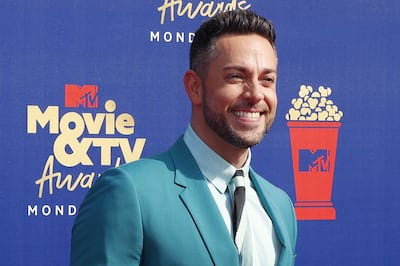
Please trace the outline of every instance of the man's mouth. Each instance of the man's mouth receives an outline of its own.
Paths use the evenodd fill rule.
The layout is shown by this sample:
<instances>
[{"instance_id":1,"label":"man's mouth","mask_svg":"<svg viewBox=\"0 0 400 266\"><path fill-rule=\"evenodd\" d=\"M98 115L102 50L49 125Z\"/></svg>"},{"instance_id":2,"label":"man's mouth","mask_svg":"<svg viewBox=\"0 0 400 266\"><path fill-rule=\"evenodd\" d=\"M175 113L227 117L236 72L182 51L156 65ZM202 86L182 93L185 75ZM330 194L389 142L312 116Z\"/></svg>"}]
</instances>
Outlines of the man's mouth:
<instances>
[{"instance_id":1,"label":"man's mouth","mask_svg":"<svg viewBox=\"0 0 400 266\"><path fill-rule=\"evenodd\" d=\"M264 113L260 112L246 111L234 111L233 114L238 117L241 118L252 119L256 119L260 118L260 116Z\"/></svg>"}]
</instances>

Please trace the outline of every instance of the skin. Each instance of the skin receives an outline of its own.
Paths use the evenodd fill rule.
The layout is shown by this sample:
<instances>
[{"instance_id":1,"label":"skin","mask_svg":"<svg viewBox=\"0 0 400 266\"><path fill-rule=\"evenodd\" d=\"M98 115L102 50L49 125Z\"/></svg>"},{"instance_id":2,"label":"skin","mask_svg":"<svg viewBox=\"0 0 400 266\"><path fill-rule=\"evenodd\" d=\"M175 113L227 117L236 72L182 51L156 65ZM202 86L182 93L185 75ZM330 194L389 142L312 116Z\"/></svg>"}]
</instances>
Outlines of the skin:
<instances>
[{"instance_id":1,"label":"skin","mask_svg":"<svg viewBox=\"0 0 400 266\"><path fill-rule=\"evenodd\" d=\"M240 168L246 161L248 154L248 148L259 143L263 138L271 126L275 118L277 105L276 85L277 73L277 58L276 53L266 38L256 34L225 34L216 40L217 55L210 60L206 74L203 79L195 71L189 70L185 73L184 82L186 91L192 103L191 125L194 130L203 141L219 155L234 166Z\"/></svg>"}]
</instances>

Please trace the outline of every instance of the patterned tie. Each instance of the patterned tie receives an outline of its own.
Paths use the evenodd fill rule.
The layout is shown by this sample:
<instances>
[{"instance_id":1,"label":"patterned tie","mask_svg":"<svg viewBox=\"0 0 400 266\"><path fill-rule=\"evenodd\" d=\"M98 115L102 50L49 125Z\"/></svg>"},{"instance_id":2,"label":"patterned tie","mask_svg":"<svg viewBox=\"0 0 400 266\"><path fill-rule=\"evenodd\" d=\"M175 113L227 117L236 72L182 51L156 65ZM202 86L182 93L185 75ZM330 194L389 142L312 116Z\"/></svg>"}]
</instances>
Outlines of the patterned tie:
<instances>
[{"instance_id":1,"label":"patterned tie","mask_svg":"<svg viewBox=\"0 0 400 266\"><path fill-rule=\"evenodd\" d=\"M237 170L234 176L231 181L234 186L234 193L233 216L233 226L234 238L237 249L238 249L240 265L245 266L252 266L252 260L251 235L247 232L248 226L248 220L246 208L245 203L245 186L244 175L242 170Z\"/></svg>"},{"instance_id":2,"label":"patterned tie","mask_svg":"<svg viewBox=\"0 0 400 266\"><path fill-rule=\"evenodd\" d=\"M242 170L237 170L234 175L232 179L232 182L234 186L234 194L233 215L233 227L234 237L236 237L236 233L238 229L240 222L242 214L245 201L245 192L244 179L244 175Z\"/></svg>"}]
</instances>

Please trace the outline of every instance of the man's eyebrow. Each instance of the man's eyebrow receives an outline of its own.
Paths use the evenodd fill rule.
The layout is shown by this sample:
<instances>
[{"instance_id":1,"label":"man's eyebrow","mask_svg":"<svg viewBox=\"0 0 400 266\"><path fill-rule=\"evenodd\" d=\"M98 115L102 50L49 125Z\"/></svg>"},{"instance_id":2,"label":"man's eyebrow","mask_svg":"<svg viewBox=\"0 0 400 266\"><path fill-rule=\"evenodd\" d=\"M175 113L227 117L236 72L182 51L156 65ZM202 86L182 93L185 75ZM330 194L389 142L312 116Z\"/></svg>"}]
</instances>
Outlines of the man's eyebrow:
<instances>
[{"instance_id":1,"label":"man's eyebrow","mask_svg":"<svg viewBox=\"0 0 400 266\"><path fill-rule=\"evenodd\" d=\"M231 65L224 67L223 70L237 70L243 72L248 72L248 68L244 67L245 66L235 65ZM277 70L273 68L263 68L261 72L262 73L277 73Z\"/></svg>"},{"instance_id":2,"label":"man's eyebrow","mask_svg":"<svg viewBox=\"0 0 400 266\"><path fill-rule=\"evenodd\" d=\"M226 66L222 69L225 70L235 70L244 71L242 72L246 71L246 68L242 66L238 65L229 65L227 66Z\"/></svg>"},{"instance_id":3,"label":"man's eyebrow","mask_svg":"<svg viewBox=\"0 0 400 266\"><path fill-rule=\"evenodd\" d=\"M277 73L277 70L275 69L270 68L266 68L261 72L266 73Z\"/></svg>"}]
</instances>

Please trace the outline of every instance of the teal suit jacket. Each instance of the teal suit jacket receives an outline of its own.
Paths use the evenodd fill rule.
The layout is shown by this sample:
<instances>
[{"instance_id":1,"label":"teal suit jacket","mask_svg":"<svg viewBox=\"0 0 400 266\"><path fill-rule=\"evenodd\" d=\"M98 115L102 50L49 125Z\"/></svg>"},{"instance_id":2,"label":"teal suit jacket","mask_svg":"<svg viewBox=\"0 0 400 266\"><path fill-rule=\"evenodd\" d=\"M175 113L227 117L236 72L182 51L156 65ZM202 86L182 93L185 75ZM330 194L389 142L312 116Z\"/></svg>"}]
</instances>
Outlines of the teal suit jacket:
<instances>
[{"instance_id":1,"label":"teal suit jacket","mask_svg":"<svg viewBox=\"0 0 400 266\"><path fill-rule=\"evenodd\" d=\"M109 265L170 265L179 266L202 265L234 266L239 265L237 251L231 236L227 229L201 172L181 137L168 151L148 159L142 159L105 172L95 183L82 203L72 231L70 262L72 266ZM271 184L250 169L250 176L264 208L271 218L282 247L279 264L285 266L294 265L297 228L295 216L292 204L286 193Z\"/></svg>"}]
</instances>

